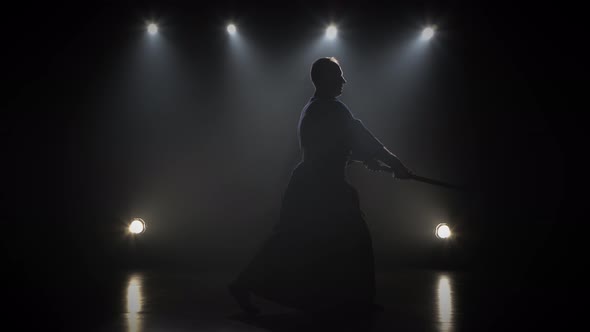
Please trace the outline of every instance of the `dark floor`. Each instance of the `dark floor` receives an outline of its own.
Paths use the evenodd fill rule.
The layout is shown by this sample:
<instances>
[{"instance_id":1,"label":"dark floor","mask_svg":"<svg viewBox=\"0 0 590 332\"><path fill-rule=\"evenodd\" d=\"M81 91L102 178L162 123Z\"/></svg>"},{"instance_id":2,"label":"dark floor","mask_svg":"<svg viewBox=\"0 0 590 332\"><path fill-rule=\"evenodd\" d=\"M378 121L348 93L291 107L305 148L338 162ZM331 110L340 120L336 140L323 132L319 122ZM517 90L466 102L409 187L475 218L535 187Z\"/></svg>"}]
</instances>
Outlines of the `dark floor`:
<instances>
[{"instance_id":1,"label":"dark floor","mask_svg":"<svg viewBox=\"0 0 590 332\"><path fill-rule=\"evenodd\" d=\"M67 280L54 284L48 310L59 317L59 330L66 331L272 331L280 332L307 331L498 331L538 329L556 321L555 317L547 316L565 305L548 298L543 299L542 292L535 299L523 295L522 279L511 279L509 274L489 275L464 271L453 271L401 268L385 273L378 274L378 301L386 309L367 320L359 319L344 313L335 317L310 317L259 299L257 303L263 308L263 313L256 318L248 318L240 314L239 308L226 291L226 285L234 276L230 273L214 273L172 270L165 271L134 271L114 273L106 273L86 283L74 274ZM25 327L35 323L37 308L29 308L30 314L24 315L22 330L33 330Z\"/></svg>"}]
</instances>

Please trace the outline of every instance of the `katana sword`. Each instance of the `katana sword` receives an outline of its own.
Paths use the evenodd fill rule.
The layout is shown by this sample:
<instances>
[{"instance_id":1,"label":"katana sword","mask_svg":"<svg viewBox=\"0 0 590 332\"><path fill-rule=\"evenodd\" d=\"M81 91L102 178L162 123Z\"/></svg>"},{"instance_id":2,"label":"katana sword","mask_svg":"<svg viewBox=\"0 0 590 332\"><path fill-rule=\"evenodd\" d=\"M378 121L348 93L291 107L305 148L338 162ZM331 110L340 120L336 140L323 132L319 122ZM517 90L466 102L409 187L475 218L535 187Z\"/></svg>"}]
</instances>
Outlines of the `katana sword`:
<instances>
[{"instance_id":1,"label":"katana sword","mask_svg":"<svg viewBox=\"0 0 590 332\"><path fill-rule=\"evenodd\" d=\"M464 187L442 181L429 178L410 173L410 179L425 183L439 186L451 189L460 190L465 190ZM376 170L386 172L392 174L395 179L395 174L392 168L384 165L378 165ZM373 170L374 168L376 166L373 166Z\"/></svg>"}]
</instances>

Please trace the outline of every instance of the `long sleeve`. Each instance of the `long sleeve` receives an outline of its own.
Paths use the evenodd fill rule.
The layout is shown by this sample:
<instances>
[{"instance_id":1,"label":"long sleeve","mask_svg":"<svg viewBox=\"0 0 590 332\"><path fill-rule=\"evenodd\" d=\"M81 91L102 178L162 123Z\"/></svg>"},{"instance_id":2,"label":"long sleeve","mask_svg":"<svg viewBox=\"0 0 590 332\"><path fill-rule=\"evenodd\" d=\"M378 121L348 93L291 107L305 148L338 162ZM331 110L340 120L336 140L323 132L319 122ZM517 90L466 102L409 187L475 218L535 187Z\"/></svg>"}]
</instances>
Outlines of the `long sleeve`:
<instances>
[{"instance_id":1,"label":"long sleeve","mask_svg":"<svg viewBox=\"0 0 590 332\"><path fill-rule=\"evenodd\" d=\"M371 159L383 149L383 144L365 127L361 121L355 118L345 104L335 99L313 99L305 108L300 119L299 130L300 144L304 151L305 160L319 160L341 162L347 160L367 161Z\"/></svg>"},{"instance_id":2,"label":"long sleeve","mask_svg":"<svg viewBox=\"0 0 590 332\"><path fill-rule=\"evenodd\" d=\"M358 161L367 161L371 159L381 151L385 147L364 125L361 120L354 118L351 114L349 125L349 129L351 148L351 159Z\"/></svg>"},{"instance_id":3,"label":"long sleeve","mask_svg":"<svg viewBox=\"0 0 590 332\"><path fill-rule=\"evenodd\" d=\"M318 99L309 104L305 109L300 120L299 130L300 144L304 152L304 159L311 161L326 163L340 163L345 161L348 157L350 149L350 113L344 108L343 104L331 99L327 100L323 99Z\"/></svg>"}]
</instances>

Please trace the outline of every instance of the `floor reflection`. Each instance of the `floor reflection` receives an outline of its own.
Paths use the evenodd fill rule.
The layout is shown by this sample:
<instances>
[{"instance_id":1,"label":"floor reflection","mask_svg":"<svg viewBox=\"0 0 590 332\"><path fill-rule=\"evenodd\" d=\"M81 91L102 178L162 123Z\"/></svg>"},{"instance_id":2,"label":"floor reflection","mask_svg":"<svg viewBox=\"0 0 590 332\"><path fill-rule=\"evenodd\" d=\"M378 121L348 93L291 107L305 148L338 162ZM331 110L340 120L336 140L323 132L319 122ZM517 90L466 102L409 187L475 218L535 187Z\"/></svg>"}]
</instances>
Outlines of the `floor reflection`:
<instances>
[{"instance_id":1,"label":"floor reflection","mask_svg":"<svg viewBox=\"0 0 590 332\"><path fill-rule=\"evenodd\" d=\"M453 301L453 294L451 284L451 280L449 276L445 274L441 274L438 276L437 295L437 301L438 315L437 319L439 327L439 331L444 332L449 332L454 331L454 325L455 327L453 316L454 312Z\"/></svg>"},{"instance_id":2,"label":"floor reflection","mask_svg":"<svg viewBox=\"0 0 590 332\"><path fill-rule=\"evenodd\" d=\"M250 318L241 319L239 307L227 292L224 280L230 279L224 274L215 274L207 275L190 272L139 272L116 276L112 284L118 284L116 291L116 298L109 297L105 303L111 308L116 307L117 312L113 312L113 321L102 324L99 331L118 331L133 332L178 330L183 331L259 331L287 332L338 331L402 331L455 332L461 330L460 326L464 326L466 317L462 304L468 302L472 305L478 305L470 299L465 299L465 280L464 275L455 271L419 270L401 270L397 273L393 272L380 275L381 304L385 307L385 312L377 314L375 319L366 326L353 320L345 319L346 323L320 320L315 322L316 317L308 317L256 298L264 313L254 320ZM477 326L480 317L470 317Z\"/></svg>"},{"instance_id":3,"label":"floor reflection","mask_svg":"<svg viewBox=\"0 0 590 332\"><path fill-rule=\"evenodd\" d=\"M127 332L138 332L142 330L142 325L141 327L142 320L141 315L144 299L142 291L143 277L141 274L132 274L129 278L127 286L126 298L126 314Z\"/></svg>"}]
</instances>

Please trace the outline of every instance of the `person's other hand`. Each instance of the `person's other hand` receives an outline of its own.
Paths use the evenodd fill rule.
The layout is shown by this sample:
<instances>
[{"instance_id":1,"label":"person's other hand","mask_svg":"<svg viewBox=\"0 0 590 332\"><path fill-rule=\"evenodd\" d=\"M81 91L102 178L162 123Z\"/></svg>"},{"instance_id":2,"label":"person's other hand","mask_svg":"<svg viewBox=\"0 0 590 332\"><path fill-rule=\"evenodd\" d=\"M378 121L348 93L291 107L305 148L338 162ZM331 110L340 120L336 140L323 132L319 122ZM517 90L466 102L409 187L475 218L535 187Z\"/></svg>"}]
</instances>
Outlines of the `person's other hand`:
<instances>
[{"instance_id":1,"label":"person's other hand","mask_svg":"<svg viewBox=\"0 0 590 332\"><path fill-rule=\"evenodd\" d=\"M394 171L394 175L396 178L403 179L411 179L414 174L411 170L406 167L402 165L399 166L401 167L397 167Z\"/></svg>"},{"instance_id":2,"label":"person's other hand","mask_svg":"<svg viewBox=\"0 0 590 332\"><path fill-rule=\"evenodd\" d=\"M384 168L387 167L377 160L375 159L371 159L369 160L364 162L364 166L370 170L373 171L377 172L378 171L384 171Z\"/></svg>"}]
</instances>

